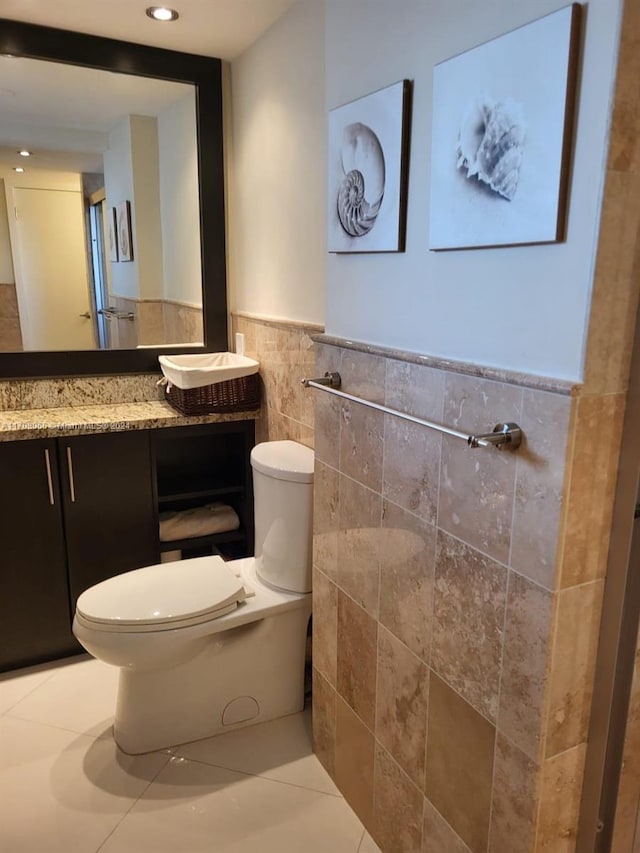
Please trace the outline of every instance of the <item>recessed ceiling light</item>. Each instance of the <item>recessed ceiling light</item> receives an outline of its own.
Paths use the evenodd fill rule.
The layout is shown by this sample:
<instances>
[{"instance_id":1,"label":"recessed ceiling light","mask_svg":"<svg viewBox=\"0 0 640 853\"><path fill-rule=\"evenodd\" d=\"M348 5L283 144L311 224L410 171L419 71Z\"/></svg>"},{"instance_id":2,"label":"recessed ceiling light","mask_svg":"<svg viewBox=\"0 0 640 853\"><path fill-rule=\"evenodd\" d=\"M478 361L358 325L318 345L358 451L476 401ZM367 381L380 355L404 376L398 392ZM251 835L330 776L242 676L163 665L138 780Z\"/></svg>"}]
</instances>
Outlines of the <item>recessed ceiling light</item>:
<instances>
[{"instance_id":1,"label":"recessed ceiling light","mask_svg":"<svg viewBox=\"0 0 640 853\"><path fill-rule=\"evenodd\" d=\"M24 157L28 157L31 156L31 152L25 149L22 149L17 152L20 156Z\"/></svg>"},{"instance_id":2,"label":"recessed ceiling light","mask_svg":"<svg viewBox=\"0 0 640 853\"><path fill-rule=\"evenodd\" d=\"M175 10L168 7L156 6L146 8L146 15L155 20L165 22L174 21L179 18L179 13Z\"/></svg>"},{"instance_id":3,"label":"recessed ceiling light","mask_svg":"<svg viewBox=\"0 0 640 853\"><path fill-rule=\"evenodd\" d=\"M18 173L24 173L25 171L26 170L22 167L13 167L13 170Z\"/></svg>"}]
</instances>

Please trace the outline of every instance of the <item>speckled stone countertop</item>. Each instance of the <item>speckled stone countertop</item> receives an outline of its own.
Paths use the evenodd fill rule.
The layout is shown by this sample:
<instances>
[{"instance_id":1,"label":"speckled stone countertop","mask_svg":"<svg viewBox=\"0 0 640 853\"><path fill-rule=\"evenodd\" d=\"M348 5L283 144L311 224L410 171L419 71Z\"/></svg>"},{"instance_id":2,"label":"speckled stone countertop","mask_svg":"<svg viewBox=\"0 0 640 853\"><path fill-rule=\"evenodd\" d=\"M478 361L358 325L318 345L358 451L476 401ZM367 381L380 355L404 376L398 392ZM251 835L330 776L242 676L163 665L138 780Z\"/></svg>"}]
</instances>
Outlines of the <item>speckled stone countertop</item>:
<instances>
[{"instance_id":1,"label":"speckled stone countertop","mask_svg":"<svg viewBox=\"0 0 640 853\"><path fill-rule=\"evenodd\" d=\"M195 416L183 416L162 400L142 402L74 406L34 409L19 409L0 411L0 441L20 440L157 428L246 420L259 417L259 410L253 410L223 414L214 414Z\"/></svg>"}]
</instances>

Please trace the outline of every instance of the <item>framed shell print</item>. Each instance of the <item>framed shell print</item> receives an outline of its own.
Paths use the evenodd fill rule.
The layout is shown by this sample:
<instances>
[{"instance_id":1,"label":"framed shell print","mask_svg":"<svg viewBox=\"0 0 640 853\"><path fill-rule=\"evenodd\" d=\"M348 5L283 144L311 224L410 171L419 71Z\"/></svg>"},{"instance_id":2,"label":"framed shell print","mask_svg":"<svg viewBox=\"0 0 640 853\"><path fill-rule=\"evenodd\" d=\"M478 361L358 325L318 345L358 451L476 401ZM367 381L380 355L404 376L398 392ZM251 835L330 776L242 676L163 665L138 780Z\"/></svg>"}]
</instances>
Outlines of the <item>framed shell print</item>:
<instances>
[{"instance_id":1,"label":"framed shell print","mask_svg":"<svg viewBox=\"0 0 640 853\"><path fill-rule=\"evenodd\" d=\"M328 251L336 253L405 251L406 204L410 95L410 83L407 79L329 111L328 134Z\"/></svg>"},{"instance_id":2,"label":"framed shell print","mask_svg":"<svg viewBox=\"0 0 640 853\"><path fill-rule=\"evenodd\" d=\"M564 238L568 176L578 52L579 5L575 3L441 63L434 68L430 200L430 249L437 250L558 242Z\"/></svg>"}]
</instances>

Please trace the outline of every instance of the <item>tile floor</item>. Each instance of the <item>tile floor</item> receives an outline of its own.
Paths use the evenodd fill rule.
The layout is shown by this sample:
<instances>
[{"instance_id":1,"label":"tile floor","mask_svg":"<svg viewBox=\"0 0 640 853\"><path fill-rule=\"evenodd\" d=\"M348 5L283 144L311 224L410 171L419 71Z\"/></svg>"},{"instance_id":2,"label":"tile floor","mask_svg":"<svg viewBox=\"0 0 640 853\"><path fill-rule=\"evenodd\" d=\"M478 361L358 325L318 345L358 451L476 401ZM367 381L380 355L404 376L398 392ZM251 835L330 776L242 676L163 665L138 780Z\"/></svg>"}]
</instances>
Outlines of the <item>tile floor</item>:
<instances>
[{"instance_id":1,"label":"tile floor","mask_svg":"<svg viewBox=\"0 0 640 853\"><path fill-rule=\"evenodd\" d=\"M4 853L248 853L380 853L311 751L310 711L169 750L135 757L122 753L112 740L111 727L116 688L116 670L86 657L0 675L0 850Z\"/></svg>"}]
</instances>

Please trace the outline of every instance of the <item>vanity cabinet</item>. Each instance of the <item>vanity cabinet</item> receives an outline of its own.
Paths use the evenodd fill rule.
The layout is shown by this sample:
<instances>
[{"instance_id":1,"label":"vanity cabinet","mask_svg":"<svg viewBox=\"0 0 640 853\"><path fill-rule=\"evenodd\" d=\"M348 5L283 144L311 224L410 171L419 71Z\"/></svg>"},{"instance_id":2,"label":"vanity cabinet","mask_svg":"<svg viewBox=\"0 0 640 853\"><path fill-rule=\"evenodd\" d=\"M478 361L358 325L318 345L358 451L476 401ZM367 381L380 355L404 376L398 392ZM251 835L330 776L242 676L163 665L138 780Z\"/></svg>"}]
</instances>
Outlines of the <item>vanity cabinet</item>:
<instances>
[{"instance_id":1,"label":"vanity cabinet","mask_svg":"<svg viewBox=\"0 0 640 853\"><path fill-rule=\"evenodd\" d=\"M249 455L254 442L254 420L97 434L61 438L0 442L0 468L3 489L0 504L0 672L83 651L70 631L76 600L83 590L119 573L160 562L162 552L180 550L183 558L215 553L232 558L253 554L253 494ZM189 508L220 500L234 507L241 522L238 530L175 542L159 542L159 511Z\"/></svg>"},{"instance_id":2,"label":"vanity cabinet","mask_svg":"<svg viewBox=\"0 0 640 853\"><path fill-rule=\"evenodd\" d=\"M75 646L70 630L70 608L68 592L65 544L56 439L0 443L0 465L2 489L0 500L0 625L0 671L68 654Z\"/></svg>"},{"instance_id":3,"label":"vanity cabinet","mask_svg":"<svg viewBox=\"0 0 640 853\"><path fill-rule=\"evenodd\" d=\"M76 599L83 590L107 577L158 561L158 547L149 433L145 431L81 436L68 439L29 440L0 444L0 468L5 491L0 500L0 530L3 552L0 579L0 669L13 668L82 651L70 630Z\"/></svg>"}]
</instances>

